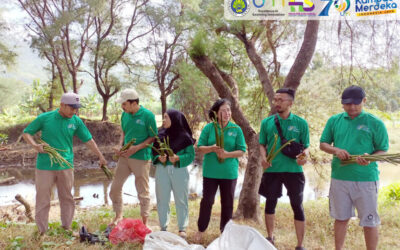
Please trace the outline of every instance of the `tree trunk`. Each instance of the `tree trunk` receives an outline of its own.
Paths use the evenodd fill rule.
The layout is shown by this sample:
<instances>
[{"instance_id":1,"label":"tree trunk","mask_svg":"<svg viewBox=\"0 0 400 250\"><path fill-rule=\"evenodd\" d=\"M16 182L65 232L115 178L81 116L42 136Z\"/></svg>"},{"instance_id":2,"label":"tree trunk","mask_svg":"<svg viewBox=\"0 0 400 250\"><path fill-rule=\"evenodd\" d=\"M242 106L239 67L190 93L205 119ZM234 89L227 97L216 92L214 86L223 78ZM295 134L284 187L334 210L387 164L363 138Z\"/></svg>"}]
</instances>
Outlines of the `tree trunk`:
<instances>
[{"instance_id":1,"label":"tree trunk","mask_svg":"<svg viewBox=\"0 0 400 250\"><path fill-rule=\"evenodd\" d=\"M211 82L221 98L225 98L231 101L232 107L231 106L233 120L240 126L244 134L245 139L248 146L248 159L243 186L239 200L239 205L235 213L235 218L251 219L259 223L260 221L260 212L258 190L260 182L262 170L260 163L258 159L259 151L258 137L255 131L251 126L240 107L239 101L232 92L229 86L233 83L234 79L230 78L230 83L228 86L221 75L226 74L219 70L209 58L205 56L201 56L199 57L193 57L192 59L197 67L206 75Z\"/></svg>"},{"instance_id":2,"label":"tree trunk","mask_svg":"<svg viewBox=\"0 0 400 250\"><path fill-rule=\"evenodd\" d=\"M78 93L78 82L76 72L70 72L72 77L73 92L76 93ZM104 105L103 107L103 117L104 115Z\"/></svg>"},{"instance_id":3,"label":"tree trunk","mask_svg":"<svg viewBox=\"0 0 400 250\"><path fill-rule=\"evenodd\" d=\"M255 47L254 41L250 40L242 40L245 46L246 51L249 58L253 64L257 71L264 92L268 99L268 101L272 111L274 111L274 106L272 102L274 96L274 92L273 87L269 79L268 73L262 61L262 60L261 56L257 53L257 51Z\"/></svg>"},{"instance_id":4,"label":"tree trunk","mask_svg":"<svg viewBox=\"0 0 400 250\"><path fill-rule=\"evenodd\" d=\"M166 112L167 108L166 100L166 96L165 93L162 92L160 98L161 103L162 107L162 115Z\"/></svg>"},{"instance_id":5,"label":"tree trunk","mask_svg":"<svg viewBox=\"0 0 400 250\"><path fill-rule=\"evenodd\" d=\"M51 111L53 108L54 95L55 87L56 75L55 70L55 66L53 62L52 65L52 78L51 82L50 91L48 102L49 104L48 111Z\"/></svg>"},{"instance_id":6,"label":"tree trunk","mask_svg":"<svg viewBox=\"0 0 400 250\"><path fill-rule=\"evenodd\" d=\"M248 160L247 167L245 173L242 189L240 193L239 202L237 209L234 215L234 218L241 219L251 219L261 224L262 220L260 210L260 199L258 191L260 184L262 172L262 168L260 162L260 153L259 148L258 135L253 135L249 140L245 140L248 146Z\"/></svg>"},{"instance_id":7,"label":"tree trunk","mask_svg":"<svg viewBox=\"0 0 400 250\"><path fill-rule=\"evenodd\" d=\"M290 70L285 80L284 86L290 88L294 89L296 90L300 84L301 79L309 65L313 56L318 38L319 20L308 20L307 23L302 44L302 45Z\"/></svg>"},{"instance_id":8,"label":"tree trunk","mask_svg":"<svg viewBox=\"0 0 400 250\"><path fill-rule=\"evenodd\" d=\"M106 121L108 120L107 113L108 102L110 97L106 95L101 97L104 99L103 100L102 118L102 121Z\"/></svg>"}]
</instances>

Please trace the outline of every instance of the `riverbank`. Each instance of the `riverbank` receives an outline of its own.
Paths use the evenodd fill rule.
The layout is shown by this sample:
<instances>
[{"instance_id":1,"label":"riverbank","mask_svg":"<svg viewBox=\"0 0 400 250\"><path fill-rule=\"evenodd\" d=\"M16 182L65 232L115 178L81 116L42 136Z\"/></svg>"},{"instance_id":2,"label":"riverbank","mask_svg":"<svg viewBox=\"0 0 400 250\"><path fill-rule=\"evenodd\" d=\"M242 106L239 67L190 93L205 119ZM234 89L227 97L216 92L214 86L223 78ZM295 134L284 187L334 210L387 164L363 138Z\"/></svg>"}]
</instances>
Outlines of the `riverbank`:
<instances>
[{"instance_id":1,"label":"riverbank","mask_svg":"<svg viewBox=\"0 0 400 250\"><path fill-rule=\"evenodd\" d=\"M124 244L113 246L109 244L102 246L81 244L77 238L59 228L59 219L58 206L52 206L50 219L51 229L44 237L37 237L36 227L33 223L27 224L23 222L8 222L3 217L0 221L0 249L16 249L16 247L26 247L32 249L54 249L58 248L67 249L141 249L141 245ZM304 246L308 249L334 249L333 230L333 220L329 217L327 197L314 201L309 201L304 203L306 218L306 233ZM400 202L388 202L380 198L379 211L381 218L379 249L400 249L398 238L400 227ZM94 208L77 208L74 223L74 231L78 233L78 228L82 225L86 225L90 232L103 231L114 215L110 206L102 206ZM293 214L288 203L278 203L276 218L276 245L278 249L293 249L296 239L293 227ZM364 238L362 228L358 226L358 219L352 219L349 224L345 245L345 249L365 249ZM217 200L213 209L211 221L202 245L206 246L219 236L219 225L220 211L219 200ZM200 200L198 199L189 203L190 219L189 226L187 230L188 236L187 241L192 244L197 230L197 222ZM135 218L141 218L138 205L128 205L124 207L124 217ZM154 231L159 231L157 212L153 207L149 221L149 227ZM257 229L261 234L266 235L265 224L246 221L236 221L237 223L249 225ZM174 206L171 206L171 221L168 231L175 233L178 232Z\"/></svg>"}]
</instances>

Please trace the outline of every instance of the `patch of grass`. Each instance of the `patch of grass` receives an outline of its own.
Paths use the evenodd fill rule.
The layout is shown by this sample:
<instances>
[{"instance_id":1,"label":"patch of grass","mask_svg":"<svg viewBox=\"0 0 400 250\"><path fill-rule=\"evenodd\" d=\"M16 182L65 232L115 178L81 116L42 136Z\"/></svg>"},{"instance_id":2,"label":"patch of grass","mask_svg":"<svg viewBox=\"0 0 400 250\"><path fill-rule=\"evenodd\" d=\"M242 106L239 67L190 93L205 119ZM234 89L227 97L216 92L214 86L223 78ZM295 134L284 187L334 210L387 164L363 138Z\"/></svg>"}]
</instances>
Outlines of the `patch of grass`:
<instances>
[{"instance_id":1,"label":"patch of grass","mask_svg":"<svg viewBox=\"0 0 400 250\"><path fill-rule=\"evenodd\" d=\"M59 222L50 222L50 229L44 236L40 236L34 224L25 224L0 222L0 249L21 249L25 248L36 249L124 249L142 249L141 244L120 244L115 246L110 243L91 245L79 242L79 237L75 236L80 226L85 225L91 233L102 233L114 216L111 207L100 207L95 209L85 210L78 210L73 225L73 234L61 228ZM329 215L327 198L323 198L313 201L307 201L304 205L306 217L306 232L304 246L308 249L334 249L333 227L334 221ZM379 211L381 218L379 249L400 249L400 244L397 239L400 232L400 201L384 202L380 197L379 202ZM293 222L293 213L289 204L279 202L276 211L276 225L275 232L277 249L293 249L296 243L296 239ZM358 218L350 220L345 245L345 249L365 249L363 230L358 224ZM202 244L206 246L219 236L220 210L220 202L218 198L214 205L211 219ZM194 243L194 238L197 231L197 222L200 200L189 202L189 225L187 231L189 243ZM136 205L124 206L124 216L131 218L140 218L140 208ZM257 229L262 235L266 235L264 222L259 222L240 220L235 223L248 225ZM178 233L175 205L171 204L171 219L168 229L171 233ZM159 230L157 212L153 209L149 218L149 226L155 231ZM261 204L261 211L264 211L265 204ZM383 191L380 196L384 195Z\"/></svg>"}]
</instances>

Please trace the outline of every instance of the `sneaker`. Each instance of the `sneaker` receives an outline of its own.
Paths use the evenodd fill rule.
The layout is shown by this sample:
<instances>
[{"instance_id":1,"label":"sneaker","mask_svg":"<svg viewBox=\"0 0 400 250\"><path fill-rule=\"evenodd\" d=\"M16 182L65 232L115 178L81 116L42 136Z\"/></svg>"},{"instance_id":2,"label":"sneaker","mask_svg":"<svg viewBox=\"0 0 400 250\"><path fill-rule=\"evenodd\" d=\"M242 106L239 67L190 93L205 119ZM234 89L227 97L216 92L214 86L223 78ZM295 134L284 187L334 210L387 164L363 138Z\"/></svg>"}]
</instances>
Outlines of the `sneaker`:
<instances>
[{"instance_id":1,"label":"sneaker","mask_svg":"<svg viewBox=\"0 0 400 250\"><path fill-rule=\"evenodd\" d=\"M300 246L298 246L294 248L296 249L294 250L306 250L306 248Z\"/></svg>"}]
</instances>

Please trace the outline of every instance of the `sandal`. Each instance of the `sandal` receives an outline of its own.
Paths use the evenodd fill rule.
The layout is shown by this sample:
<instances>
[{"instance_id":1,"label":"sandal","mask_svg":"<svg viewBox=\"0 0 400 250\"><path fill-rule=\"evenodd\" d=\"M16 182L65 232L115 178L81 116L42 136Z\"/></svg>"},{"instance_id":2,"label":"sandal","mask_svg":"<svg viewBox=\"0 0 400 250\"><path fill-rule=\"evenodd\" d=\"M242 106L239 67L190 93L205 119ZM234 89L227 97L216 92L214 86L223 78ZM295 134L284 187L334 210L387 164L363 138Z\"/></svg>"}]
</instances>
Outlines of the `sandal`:
<instances>
[{"instance_id":1,"label":"sandal","mask_svg":"<svg viewBox=\"0 0 400 250\"><path fill-rule=\"evenodd\" d=\"M275 246L274 239L275 241L275 237L266 237L267 240L274 246Z\"/></svg>"},{"instance_id":2,"label":"sandal","mask_svg":"<svg viewBox=\"0 0 400 250\"><path fill-rule=\"evenodd\" d=\"M195 236L195 241L198 245L199 244L202 242L203 238L203 236L204 232L202 232L198 231Z\"/></svg>"},{"instance_id":3,"label":"sandal","mask_svg":"<svg viewBox=\"0 0 400 250\"><path fill-rule=\"evenodd\" d=\"M187 237L187 235L185 231L179 231L179 236L184 239L188 238Z\"/></svg>"}]
</instances>

